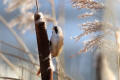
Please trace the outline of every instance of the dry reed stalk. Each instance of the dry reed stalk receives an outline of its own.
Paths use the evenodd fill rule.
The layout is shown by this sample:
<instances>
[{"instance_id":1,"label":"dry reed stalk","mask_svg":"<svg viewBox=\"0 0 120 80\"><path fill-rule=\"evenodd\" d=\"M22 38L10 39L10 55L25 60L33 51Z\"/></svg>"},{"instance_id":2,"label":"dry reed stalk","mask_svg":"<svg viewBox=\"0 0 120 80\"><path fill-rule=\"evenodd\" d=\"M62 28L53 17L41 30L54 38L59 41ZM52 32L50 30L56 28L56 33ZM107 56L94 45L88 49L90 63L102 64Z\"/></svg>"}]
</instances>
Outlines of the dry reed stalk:
<instances>
[{"instance_id":1,"label":"dry reed stalk","mask_svg":"<svg viewBox=\"0 0 120 80\"><path fill-rule=\"evenodd\" d=\"M4 41L0 40L0 44L1 43L8 46L18 50L23 52L24 55L25 53L28 54L32 54L31 52L27 52L23 49L13 45ZM33 54L34 57L35 57L37 56ZM36 54L37 54L37 53L36 52Z\"/></svg>"},{"instance_id":2,"label":"dry reed stalk","mask_svg":"<svg viewBox=\"0 0 120 80\"><path fill-rule=\"evenodd\" d=\"M21 80L23 79L19 79L10 77L0 77L0 79L9 80Z\"/></svg>"},{"instance_id":3,"label":"dry reed stalk","mask_svg":"<svg viewBox=\"0 0 120 80\"><path fill-rule=\"evenodd\" d=\"M26 59L16 55L9 53L1 51L0 51L2 54L16 58L21 60L22 61L29 63L36 66L40 66L38 65L40 64L34 63Z\"/></svg>"},{"instance_id":4,"label":"dry reed stalk","mask_svg":"<svg viewBox=\"0 0 120 80\"><path fill-rule=\"evenodd\" d=\"M115 33L116 43L117 47L118 45L118 51L120 54L120 31L116 31Z\"/></svg>"},{"instance_id":5,"label":"dry reed stalk","mask_svg":"<svg viewBox=\"0 0 120 80\"><path fill-rule=\"evenodd\" d=\"M12 61L11 63L7 57L6 59L6 57L1 51L0 53L0 57L7 63L10 68L16 72L16 76L17 74L19 77L19 73L16 71L16 67L13 63L12 65Z\"/></svg>"},{"instance_id":6,"label":"dry reed stalk","mask_svg":"<svg viewBox=\"0 0 120 80\"><path fill-rule=\"evenodd\" d=\"M52 16L54 20L53 24L56 25L57 25L56 16L55 8L55 4L54 0L47 0L50 2L52 10ZM59 72L60 69L60 66L58 65L59 63L60 65L59 60L60 59L56 58L56 61L57 65L56 63L57 71L58 75L60 74L60 70ZM61 77L60 76L57 76L57 80L61 80Z\"/></svg>"},{"instance_id":7,"label":"dry reed stalk","mask_svg":"<svg viewBox=\"0 0 120 80\"><path fill-rule=\"evenodd\" d=\"M62 75L61 71L60 62L59 63L59 58L56 58L56 64L57 62L56 66L57 70L56 70L58 75L57 76L57 80L61 80L62 78L61 73Z\"/></svg>"},{"instance_id":8,"label":"dry reed stalk","mask_svg":"<svg viewBox=\"0 0 120 80\"><path fill-rule=\"evenodd\" d=\"M34 6L34 2L36 1L32 0L9 0L11 1L7 0L5 1L7 2L3 4L7 4L7 6L6 11L9 12L9 13L14 11L19 8L21 13L25 13L29 10L31 10ZM26 6L26 4L27 4L27 5Z\"/></svg>"},{"instance_id":9,"label":"dry reed stalk","mask_svg":"<svg viewBox=\"0 0 120 80\"><path fill-rule=\"evenodd\" d=\"M115 74L114 74L109 66L108 60L105 55L105 53L98 53L96 56L96 80L116 80Z\"/></svg>"},{"instance_id":10,"label":"dry reed stalk","mask_svg":"<svg viewBox=\"0 0 120 80\"><path fill-rule=\"evenodd\" d=\"M19 75L19 71L18 73L16 70L17 67L8 60L3 54L3 53L0 52L0 57L9 65L11 69L15 71L16 75L20 76Z\"/></svg>"},{"instance_id":11,"label":"dry reed stalk","mask_svg":"<svg viewBox=\"0 0 120 80\"><path fill-rule=\"evenodd\" d=\"M117 59L118 57L117 63L118 61L118 80L120 80L120 55L118 55L118 56Z\"/></svg>"},{"instance_id":12,"label":"dry reed stalk","mask_svg":"<svg viewBox=\"0 0 120 80\"><path fill-rule=\"evenodd\" d=\"M118 45L118 53L119 53L117 58L118 68L118 80L120 80L120 31L116 31L115 33L116 43L117 47Z\"/></svg>"},{"instance_id":13,"label":"dry reed stalk","mask_svg":"<svg viewBox=\"0 0 120 80\"><path fill-rule=\"evenodd\" d=\"M56 16L55 8L54 3L55 3L54 0L49 0L50 3L52 7L51 6L52 10L52 16L54 19L54 20L53 24L56 25L57 25ZM57 80L61 80L62 79L60 75L61 74L62 74L60 70L61 68L59 64L61 64L59 62L59 58L56 58L56 63L57 63L56 65L58 76L57 75ZM60 14L59 17L60 19ZM64 15L64 14L63 13L63 15Z\"/></svg>"},{"instance_id":14,"label":"dry reed stalk","mask_svg":"<svg viewBox=\"0 0 120 80\"><path fill-rule=\"evenodd\" d=\"M54 19L54 23L53 21L54 25L57 25L56 17L55 6L54 0L47 0L50 2L52 11L52 16Z\"/></svg>"},{"instance_id":15,"label":"dry reed stalk","mask_svg":"<svg viewBox=\"0 0 120 80\"><path fill-rule=\"evenodd\" d=\"M60 0L59 3L58 7L59 7L58 11L59 9L58 14L58 20L57 21L60 26L63 27L65 22L65 1L64 0Z\"/></svg>"},{"instance_id":16,"label":"dry reed stalk","mask_svg":"<svg viewBox=\"0 0 120 80\"><path fill-rule=\"evenodd\" d=\"M35 62L35 60L32 54L28 52L30 52L30 51L27 47L23 41L19 36L14 30L14 29L11 28L11 27L4 18L0 15L0 20L3 24L7 25L6 26L10 31L16 39L18 42L22 47L25 51L29 53L28 55L32 62Z\"/></svg>"},{"instance_id":17,"label":"dry reed stalk","mask_svg":"<svg viewBox=\"0 0 120 80\"><path fill-rule=\"evenodd\" d=\"M64 62L62 61L64 61L63 57L64 59L63 55L56 58L57 65L56 63L56 65L57 69L55 73L57 76L57 80L64 80L62 79L67 80L72 80L67 74L66 76L63 66L64 66Z\"/></svg>"},{"instance_id":18,"label":"dry reed stalk","mask_svg":"<svg viewBox=\"0 0 120 80\"><path fill-rule=\"evenodd\" d=\"M13 64L4 56L2 52L0 52L0 57L11 67L14 71L15 69L16 68L14 64Z\"/></svg>"},{"instance_id":19,"label":"dry reed stalk","mask_svg":"<svg viewBox=\"0 0 120 80\"><path fill-rule=\"evenodd\" d=\"M14 1L14 3L10 4L7 10L8 12L12 12L13 11L17 8L20 7L18 6L26 1L24 0L20 1L22 0L17 0L19 1Z\"/></svg>"},{"instance_id":20,"label":"dry reed stalk","mask_svg":"<svg viewBox=\"0 0 120 80\"><path fill-rule=\"evenodd\" d=\"M31 73L31 74L36 76L36 72L31 70L32 69L29 69L21 65L16 65L26 71ZM38 77L40 77L39 75Z\"/></svg>"}]
</instances>

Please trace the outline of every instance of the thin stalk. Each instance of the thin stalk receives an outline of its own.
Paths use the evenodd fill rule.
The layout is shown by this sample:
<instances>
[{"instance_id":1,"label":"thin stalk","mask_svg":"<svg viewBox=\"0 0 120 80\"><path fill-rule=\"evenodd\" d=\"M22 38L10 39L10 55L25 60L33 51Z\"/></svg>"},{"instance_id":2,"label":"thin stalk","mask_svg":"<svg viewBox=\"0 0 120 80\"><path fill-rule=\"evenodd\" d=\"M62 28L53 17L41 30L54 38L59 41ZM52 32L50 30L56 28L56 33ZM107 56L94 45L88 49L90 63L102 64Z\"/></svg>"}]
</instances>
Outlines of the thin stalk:
<instances>
[{"instance_id":1,"label":"thin stalk","mask_svg":"<svg viewBox=\"0 0 120 80\"><path fill-rule=\"evenodd\" d=\"M3 53L0 52L0 57L11 67L14 71L16 67L15 66L15 65L10 62L3 54Z\"/></svg>"},{"instance_id":2,"label":"thin stalk","mask_svg":"<svg viewBox=\"0 0 120 80\"><path fill-rule=\"evenodd\" d=\"M49 0L49 1L51 5L52 12L52 16L54 19L53 23L55 24L53 25L57 25L56 17L55 6L54 0Z\"/></svg>"},{"instance_id":3,"label":"thin stalk","mask_svg":"<svg viewBox=\"0 0 120 80\"><path fill-rule=\"evenodd\" d=\"M16 75L20 76L19 75L19 74L16 70L16 66L10 62L11 61L7 59L3 54L3 53L0 52L0 56L10 67L10 68L16 72Z\"/></svg>"},{"instance_id":4,"label":"thin stalk","mask_svg":"<svg viewBox=\"0 0 120 80\"><path fill-rule=\"evenodd\" d=\"M30 73L31 73L31 74L36 76L36 72L32 71L32 70L20 65L17 66ZM39 77L40 77L40 76L39 75Z\"/></svg>"},{"instance_id":5,"label":"thin stalk","mask_svg":"<svg viewBox=\"0 0 120 80\"><path fill-rule=\"evenodd\" d=\"M23 41L19 36L14 30L12 27L11 29L11 27L4 18L0 15L0 20L2 23L6 25L6 26L10 31L16 39L21 46L22 48L23 46L23 49L27 52L31 52L30 51ZM30 53L28 55L32 62L35 62L35 60L32 54Z\"/></svg>"},{"instance_id":6,"label":"thin stalk","mask_svg":"<svg viewBox=\"0 0 120 80\"><path fill-rule=\"evenodd\" d=\"M16 49L23 52L23 53L28 54L32 54L31 52L27 52L23 49L13 45L4 41L0 40L0 44L1 43L8 46ZM36 55L33 54L34 58Z\"/></svg>"},{"instance_id":7,"label":"thin stalk","mask_svg":"<svg viewBox=\"0 0 120 80\"><path fill-rule=\"evenodd\" d=\"M119 35L120 32L118 31L116 31L115 33L116 43L117 47L118 45L118 53L119 53L117 58L118 70L118 80L120 80L120 33Z\"/></svg>"},{"instance_id":8,"label":"thin stalk","mask_svg":"<svg viewBox=\"0 0 120 80\"><path fill-rule=\"evenodd\" d=\"M118 56L118 80L120 80L120 56Z\"/></svg>"},{"instance_id":9,"label":"thin stalk","mask_svg":"<svg viewBox=\"0 0 120 80\"><path fill-rule=\"evenodd\" d=\"M52 14L53 20L54 18L53 24L56 25L57 25L56 16L55 8L55 4L54 0L49 0L50 4L51 4ZM56 58L56 64L57 62L56 66L58 75L60 75L60 69L59 60L60 59ZM57 80L61 80L60 76L57 76Z\"/></svg>"},{"instance_id":10,"label":"thin stalk","mask_svg":"<svg viewBox=\"0 0 120 80\"><path fill-rule=\"evenodd\" d=\"M0 79L9 80L21 80L23 79L19 79L10 77L0 77Z\"/></svg>"},{"instance_id":11,"label":"thin stalk","mask_svg":"<svg viewBox=\"0 0 120 80\"><path fill-rule=\"evenodd\" d=\"M36 0L36 3L37 12L38 14L39 10L38 0Z\"/></svg>"},{"instance_id":12,"label":"thin stalk","mask_svg":"<svg viewBox=\"0 0 120 80\"><path fill-rule=\"evenodd\" d=\"M20 59L22 61L29 63L33 65L39 66L39 64L35 63L32 62L26 59L16 55L9 53L1 51L0 52L3 56L4 55L10 56L14 58Z\"/></svg>"}]
</instances>

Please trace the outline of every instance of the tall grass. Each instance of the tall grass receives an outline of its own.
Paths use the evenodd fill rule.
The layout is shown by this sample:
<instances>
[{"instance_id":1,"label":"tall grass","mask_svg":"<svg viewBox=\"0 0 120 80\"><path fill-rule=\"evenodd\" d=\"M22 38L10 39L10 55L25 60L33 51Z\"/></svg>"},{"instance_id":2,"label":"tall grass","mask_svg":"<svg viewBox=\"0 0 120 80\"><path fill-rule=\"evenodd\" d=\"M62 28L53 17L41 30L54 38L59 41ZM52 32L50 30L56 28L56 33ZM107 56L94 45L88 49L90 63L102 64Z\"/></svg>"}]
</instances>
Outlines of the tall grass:
<instances>
[{"instance_id":1,"label":"tall grass","mask_svg":"<svg viewBox=\"0 0 120 80\"><path fill-rule=\"evenodd\" d=\"M24 33L28 31L29 30L35 31L34 30L34 17L33 19L34 14L33 10L35 7L35 3L37 3L33 0L9 0L11 1L7 0L5 0L3 1L6 6L5 10L7 14L8 13L11 13L17 10L20 12L13 18L8 22L3 16L0 16L0 20L5 26L13 35L16 40L20 45L20 48L17 47L17 46L9 44L10 43L6 43L6 41L0 41L0 44L1 42L3 46L4 45L14 48L16 51L16 49L20 51L21 52L23 52L23 54L19 54L24 56L22 57L21 57L18 55L14 55L14 53L9 53L5 51L0 51L2 52L1 56L11 68L14 68L15 65L17 69L20 68L20 74L16 75L18 76L23 76L22 79L24 78L25 79L29 79L24 76L23 75L24 74L27 72L30 74L33 73L35 76L35 72L37 73L38 66L37 62L38 64L38 57L35 56L39 56L32 53L32 52L28 47L24 41L22 39L17 33L16 30L13 29L16 28L24 35ZM51 6L51 10L52 10L51 12L53 13L45 14L44 14L46 22L49 23L49 22L53 24L53 25L57 25L58 24L63 25L64 17L59 14L59 23L56 18L55 4L54 0L47 0L49 1L45 1L48 2ZM58 60L57 61L59 60L60 61L56 63L61 65L57 65L57 70L58 68L62 70L62 72L55 72L56 76L60 79L57 80L64 80L62 79L66 80L71 79L65 74L64 69L64 68L61 63L62 62L64 62L64 59L60 60L58 59L61 59L62 58L57 58ZM18 59L20 61L19 65L18 65L13 62L9 60L12 59L16 59L14 60ZM35 66L35 69L31 69L31 67L25 67L28 65L30 65L28 64ZM63 11L62 12L62 15L64 15L64 11L63 10L59 9L60 10L59 12ZM62 6L60 3L60 7L64 8L64 7L63 3ZM29 59L25 59L28 55ZM41 2L39 6L41 7ZM16 71L19 71L17 70L13 69ZM30 59L31 60L31 61L28 60ZM2 56L5 55L4 57ZM61 20L62 18L62 22ZM8 57L9 55L9 59ZM51 14L53 15L50 15Z\"/></svg>"},{"instance_id":2,"label":"tall grass","mask_svg":"<svg viewBox=\"0 0 120 80\"><path fill-rule=\"evenodd\" d=\"M101 18L100 20L96 20L93 22L88 22L88 21L83 24L80 25L82 26L81 28L83 31L83 33L73 38L78 41L79 40L83 37L92 33L96 34L97 32L97 36L85 42L85 46L81 49L79 53L77 54L72 55L71 57L74 57L79 54L88 52L96 47L97 47L98 51L96 54L99 53L99 55L102 55L100 59L100 56L96 57L95 55L95 57L99 59L96 66L97 66L98 73L96 73L100 76L97 76L97 80L108 80L106 79L112 80L116 80L118 78L119 80L119 64L118 64L120 60L119 61L119 56L117 57L119 49L119 37L118 39L119 34L117 34L117 32L119 29L119 23L118 25L119 17L117 11L116 11L118 7L115 6L118 5L119 1L120 0L114 0L116 1L110 0L101 1L97 0L72 0L73 4L73 7L77 8L79 10L83 9L83 8L87 10L85 11L92 11L89 13L85 13L81 15L78 16L81 20L86 18L93 17L96 13L100 11L104 13L100 15L100 14L96 16L96 18L100 16L101 16ZM104 64L104 56L108 58L106 60ZM102 74L106 74L107 75L107 79L104 75ZM104 72L103 69L106 69ZM107 67L105 67L106 65L107 63ZM101 63L102 61L102 65ZM112 61L113 60L115 61Z\"/></svg>"}]
</instances>

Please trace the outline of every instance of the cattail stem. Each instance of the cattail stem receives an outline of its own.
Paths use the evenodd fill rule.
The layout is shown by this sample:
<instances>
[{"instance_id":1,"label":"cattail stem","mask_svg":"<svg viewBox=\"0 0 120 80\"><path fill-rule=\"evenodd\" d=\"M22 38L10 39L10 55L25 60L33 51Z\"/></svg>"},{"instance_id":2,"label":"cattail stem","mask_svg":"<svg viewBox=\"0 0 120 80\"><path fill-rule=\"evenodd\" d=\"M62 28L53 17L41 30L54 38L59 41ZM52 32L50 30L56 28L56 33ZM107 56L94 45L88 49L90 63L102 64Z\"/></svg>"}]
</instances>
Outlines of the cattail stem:
<instances>
[{"instance_id":1,"label":"cattail stem","mask_svg":"<svg viewBox=\"0 0 120 80\"><path fill-rule=\"evenodd\" d=\"M41 16L37 13L36 12L34 16L35 24L36 33L38 48L39 56L40 68L42 80L53 80L53 72L50 65L50 59L51 61L50 57L49 42L47 32L45 28L45 22L41 21L38 22L38 20L40 17Z\"/></svg>"},{"instance_id":2,"label":"cattail stem","mask_svg":"<svg viewBox=\"0 0 120 80\"><path fill-rule=\"evenodd\" d=\"M36 0L36 2L37 14L39 11L38 0Z\"/></svg>"}]
</instances>

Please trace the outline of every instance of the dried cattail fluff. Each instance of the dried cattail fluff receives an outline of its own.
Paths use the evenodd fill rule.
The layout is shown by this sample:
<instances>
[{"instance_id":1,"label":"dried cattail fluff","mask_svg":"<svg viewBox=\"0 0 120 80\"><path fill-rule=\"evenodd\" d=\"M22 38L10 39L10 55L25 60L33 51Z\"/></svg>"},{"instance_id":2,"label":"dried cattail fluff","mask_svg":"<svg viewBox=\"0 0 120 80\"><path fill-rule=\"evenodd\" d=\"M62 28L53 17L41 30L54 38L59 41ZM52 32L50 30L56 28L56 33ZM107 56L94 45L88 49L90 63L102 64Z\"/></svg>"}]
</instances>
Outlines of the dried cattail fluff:
<instances>
[{"instance_id":1,"label":"dried cattail fluff","mask_svg":"<svg viewBox=\"0 0 120 80\"><path fill-rule=\"evenodd\" d=\"M45 29L47 29L46 22L45 18L42 12L37 13L35 14L39 17L37 18L36 19L35 23L44 22L45 22Z\"/></svg>"},{"instance_id":2,"label":"dried cattail fluff","mask_svg":"<svg viewBox=\"0 0 120 80\"><path fill-rule=\"evenodd\" d=\"M55 68L53 63L51 53L49 56L50 61L49 59L50 63L49 61L50 65L51 66L47 69L52 69L52 71L55 71ZM39 70L38 70L36 75L39 76L40 72L41 72L39 67ZM45 60L49 58L47 56Z\"/></svg>"},{"instance_id":3,"label":"dried cattail fluff","mask_svg":"<svg viewBox=\"0 0 120 80\"><path fill-rule=\"evenodd\" d=\"M43 14L44 13L39 12L38 15L39 18L36 20L36 23L41 22L45 22L45 18Z\"/></svg>"}]
</instances>

